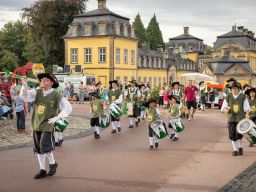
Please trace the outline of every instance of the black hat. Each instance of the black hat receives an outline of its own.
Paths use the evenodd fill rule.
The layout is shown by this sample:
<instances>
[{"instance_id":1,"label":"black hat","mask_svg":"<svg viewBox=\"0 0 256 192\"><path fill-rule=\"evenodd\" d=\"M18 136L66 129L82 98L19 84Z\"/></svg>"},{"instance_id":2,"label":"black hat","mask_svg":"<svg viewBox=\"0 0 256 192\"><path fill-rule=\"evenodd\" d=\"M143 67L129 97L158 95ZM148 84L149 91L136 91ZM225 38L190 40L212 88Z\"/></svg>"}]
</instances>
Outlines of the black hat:
<instances>
[{"instance_id":1,"label":"black hat","mask_svg":"<svg viewBox=\"0 0 256 192\"><path fill-rule=\"evenodd\" d=\"M134 86L138 86L137 82L135 81L137 80L133 80L128 82L133 83L136 85Z\"/></svg>"},{"instance_id":2,"label":"black hat","mask_svg":"<svg viewBox=\"0 0 256 192\"><path fill-rule=\"evenodd\" d=\"M109 85L110 84L114 83L118 85L118 81L116 80L111 80L113 81L109 81Z\"/></svg>"},{"instance_id":3,"label":"black hat","mask_svg":"<svg viewBox=\"0 0 256 192\"><path fill-rule=\"evenodd\" d=\"M37 75L38 79L41 81L42 78L46 78L50 79L53 83L52 88L58 88L59 86L59 84L57 78L56 79L55 75L47 73L41 73Z\"/></svg>"},{"instance_id":4,"label":"black hat","mask_svg":"<svg viewBox=\"0 0 256 192\"><path fill-rule=\"evenodd\" d=\"M231 89L235 87L239 89L242 89L242 85L238 82L236 82L236 81L232 84Z\"/></svg>"},{"instance_id":5,"label":"black hat","mask_svg":"<svg viewBox=\"0 0 256 192\"><path fill-rule=\"evenodd\" d=\"M199 84L199 86L203 83L205 82L203 81L202 80Z\"/></svg>"},{"instance_id":6,"label":"black hat","mask_svg":"<svg viewBox=\"0 0 256 192\"><path fill-rule=\"evenodd\" d=\"M175 99L178 104L180 104L180 102L177 96L173 95L169 95L168 98L170 101L173 97Z\"/></svg>"},{"instance_id":7,"label":"black hat","mask_svg":"<svg viewBox=\"0 0 256 192\"><path fill-rule=\"evenodd\" d=\"M96 86L101 85L102 85L101 81L100 81L96 83Z\"/></svg>"},{"instance_id":8,"label":"black hat","mask_svg":"<svg viewBox=\"0 0 256 192\"><path fill-rule=\"evenodd\" d=\"M147 88L146 87L145 84L141 84L137 86L141 89L143 87Z\"/></svg>"},{"instance_id":9,"label":"black hat","mask_svg":"<svg viewBox=\"0 0 256 192\"><path fill-rule=\"evenodd\" d=\"M181 82L174 82L170 85L173 87L176 85L178 85L179 87L180 83Z\"/></svg>"},{"instance_id":10,"label":"black hat","mask_svg":"<svg viewBox=\"0 0 256 192\"><path fill-rule=\"evenodd\" d=\"M227 82L233 81L236 82L236 79L235 78L231 78L226 81Z\"/></svg>"},{"instance_id":11,"label":"black hat","mask_svg":"<svg viewBox=\"0 0 256 192\"><path fill-rule=\"evenodd\" d=\"M255 87L250 89L249 89L245 91L245 94L249 96L250 96L250 92L252 92L252 91L256 93L256 88Z\"/></svg>"},{"instance_id":12,"label":"black hat","mask_svg":"<svg viewBox=\"0 0 256 192\"><path fill-rule=\"evenodd\" d=\"M99 94L95 91L93 92L91 92L87 95L95 97L100 98Z\"/></svg>"},{"instance_id":13,"label":"black hat","mask_svg":"<svg viewBox=\"0 0 256 192\"><path fill-rule=\"evenodd\" d=\"M159 101L158 100L158 98L149 98L151 99L147 99L149 100L142 104L144 107L149 108L150 103L155 102Z\"/></svg>"}]
</instances>

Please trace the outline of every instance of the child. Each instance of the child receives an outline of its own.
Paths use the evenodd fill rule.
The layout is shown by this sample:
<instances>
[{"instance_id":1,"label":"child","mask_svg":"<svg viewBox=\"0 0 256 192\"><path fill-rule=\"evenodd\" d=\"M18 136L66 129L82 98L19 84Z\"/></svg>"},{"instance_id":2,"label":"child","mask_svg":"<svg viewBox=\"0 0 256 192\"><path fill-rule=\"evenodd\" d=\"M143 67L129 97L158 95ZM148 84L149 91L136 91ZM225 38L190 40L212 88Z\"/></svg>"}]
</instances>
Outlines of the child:
<instances>
[{"instance_id":1,"label":"child","mask_svg":"<svg viewBox=\"0 0 256 192\"><path fill-rule=\"evenodd\" d=\"M249 118L256 124L256 88L252 88L247 90L246 89L245 93L248 97L248 99L250 106ZM253 147L253 143L250 142L249 147Z\"/></svg>"},{"instance_id":2,"label":"child","mask_svg":"<svg viewBox=\"0 0 256 192\"><path fill-rule=\"evenodd\" d=\"M171 95L168 97L171 101L171 105L169 111L170 122L169 127L171 130L171 134L170 139L174 141L178 141L179 137L178 139L178 134L174 128L174 124L176 119L178 118L180 121L179 112L179 106L180 102L176 95Z\"/></svg>"},{"instance_id":3,"label":"child","mask_svg":"<svg viewBox=\"0 0 256 192\"><path fill-rule=\"evenodd\" d=\"M221 111L223 111L228 114L228 124L229 138L232 142L233 150L232 155L235 156L239 155L243 155L242 140L243 135L239 134L236 129L238 122L246 117L247 119L249 116L249 112L250 108L248 100L246 97L246 95L240 92L241 88L242 88L240 83L236 82L234 82L231 86L231 93L226 96L223 103Z\"/></svg>"},{"instance_id":4,"label":"child","mask_svg":"<svg viewBox=\"0 0 256 192\"><path fill-rule=\"evenodd\" d=\"M209 94L209 100L211 104L211 108L213 111L214 107L215 95L215 91L213 87L211 87L211 88L208 94Z\"/></svg>"},{"instance_id":5,"label":"child","mask_svg":"<svg viewBox=\"0 0 256 192\"><path fill-rule=\"evenodd\" d=\"M102 112L103 114L103 102L100 98L100 97L97 92L92 92L88 94L91 96L92 96L91 108L91 116L92 114L91 121L91 127L94 128L94 135L95 139L100 139L100 130L99 125L100 127L99 116Z\"/></svg>"},{"instance_id":6,"label":"child","mask_svg":"<svg viewBox=\"0 0 256 192\"><path fill-rule=\"evenodd\" d=\"M18 132L25 132L25 112L24 101L22 97L20 96L20 92L18 89L16 92L16 95L14 99L15 103L15 110L17 117L17 128Z\"/></svg>"},{"instance_id":7,"label":"child","mask_svg":"<svg viewBox=\"0 0 256 192\"><path fill-rule=\"evenodd\" d=\"M153 134L153 130L151 126L151 122L152 123L158 119L159 119L160 115L160 112L158 108L157 107L157 99L150 98L146 103L145 101L144 105L147 109L146 110L146 114L147 120L149 124L149 128L148 126L149 132L149 144L150 142L149 150L151 150L153 149L153 145L155 145L155 148L158 148L159 146L157 137Z\"/></svg>"}]
</instances>

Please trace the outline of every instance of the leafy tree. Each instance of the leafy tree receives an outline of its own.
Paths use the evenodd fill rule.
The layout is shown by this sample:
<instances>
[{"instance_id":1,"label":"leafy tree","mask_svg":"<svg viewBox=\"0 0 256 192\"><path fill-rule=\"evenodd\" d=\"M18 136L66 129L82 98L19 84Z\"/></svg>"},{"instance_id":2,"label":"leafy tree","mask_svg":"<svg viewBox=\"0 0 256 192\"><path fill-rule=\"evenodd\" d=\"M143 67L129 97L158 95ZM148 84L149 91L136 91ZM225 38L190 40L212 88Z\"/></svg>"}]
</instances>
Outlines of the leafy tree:
<instances>
[{"instance_id":1,"label":"leafy tree","mask_svg":"<svg viewBox=\"0 0 256 192\"><path fill-rule=\"evenodd\" d=\"M17 60L17 59L14 54L8 51L4 50L0 48L0 71L4 71L8 70L12 71L18 67Z\"/></svg>"},{"instance_id":2,"label":"leafy tree","mask_svg":"<svg viewBox=\"0 0 256 192\"><path fill-rule=\"evenodd\" d=\"M65 51L64 46L64 42L62 38L66 33L68 29L68 25L72 22L74 15L80 14L84 12L86 7L86 2L89 0L55 0L47 1L37 0L31 7L23 9L23 19L25 19L27 24L36 43L39 45L43 52L43 62L46 67L49 68L54 64L62 66L64 65L64 53Z\"/></svg>"},{"instance_id":3,"label":"leafy tree","mask_svg":"<svg viewBox=\"0 0 256 192\"><path fill-rule=\"evenodd\" d=\"M158 45L160 45L164 46L164 44L161 29L160 31L159 25L156 18L156 17L155 13L149 24L146 30L147 39L151 49L156 50Z\"/></svg>"},{"instance_id":4,"label":"leafy tree","mask_svg":"<svg viewBox=\"0 0 256 192\"><path fill-rule=\"evenodd\" d=\"M146 35L146 31L141 19L140 14L138 13L134 20L133 25L135 32L137 39L138 37L139 42L138 45L140 49L142 47L142 43L147 42Z\"/></svg>"},{"instance_id":5,"label":"leafy tree","mask_svg":"<svg viewBox=\"0 0 256 192\"><path fill-rule=\"evenodd\" d=\"M16 56L18 60L17 61L19 65L20 66L24 65L27 61L27 59L22 54L27 42L27 36L28 38L27 32L28 32L24 24L19 20L15 22L9 22L6 24L4 26L1 32L1 43L3 46L3 48Z\"/></svg>"}]
</instances>

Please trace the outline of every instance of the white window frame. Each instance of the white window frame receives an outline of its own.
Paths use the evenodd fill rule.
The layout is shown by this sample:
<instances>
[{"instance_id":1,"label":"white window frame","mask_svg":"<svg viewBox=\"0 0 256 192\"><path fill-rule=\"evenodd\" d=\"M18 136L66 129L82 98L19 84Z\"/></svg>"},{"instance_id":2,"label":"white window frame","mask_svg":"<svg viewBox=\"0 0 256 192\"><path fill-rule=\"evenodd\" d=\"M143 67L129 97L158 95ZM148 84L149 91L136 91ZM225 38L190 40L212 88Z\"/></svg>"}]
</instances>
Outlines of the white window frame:
<instances>
[{"instance_id":1,"label":"white window frame","mask_svg":"<svg viewBox=\"0 0 256 192\"><path fill-rule=\"evenodd\" d=\"M128 64L128 49L124 49L124 64Z\"/></svg>"},{"instance_id":2,"label":"white window frame","mask_svg":"<svg viewBox=\"0 0 256 192\"><path fill-rule=\"evenodd\" d=\"M120 64L120 52L121 52L120 48L116 48L116 64Z\"/></svg>"},{"instance_id":3,"label":"white window frame","mask_svg":"<svg viewBox=\"0 0 256 192\"><path fill-rule=\"evenodd\" d=\"M84 50L84 54L85 58L83 59L85 59L85 63L87 64L92 63L92 49L90 48L85 48ZM90 52L87 52L88 51Z\"/></svg>"},{"instance_id":4,"label":"white window frame","mask_svg":"<svg viewBox=\"0 0 256 192\"><path fill-rule=\"evenodd\" d=\"M78 48L71 48L71 63L73 64L77 64L78 62Z\"/></svg>"},{"instance_id":5,"label":"white window frame","mask_svg":"<svg viewBox=\"0 0 256 192\"><path fill-rule=\"evenodd\" d=\"M98 48L98 62L101 63L106 63L107 59L107 54L106 53L107 51L105 47L102 47Z\"/></svg>"},{"instance_id":6,"label":"white window frame","mask_svg":"<svg viewBox=\"0 0 256 192\"><path fill-rule=\"evenodd\" d=\"M135 51L133 50L131 50L131 64L135 64Z\"/></svg>"}]
</instances>

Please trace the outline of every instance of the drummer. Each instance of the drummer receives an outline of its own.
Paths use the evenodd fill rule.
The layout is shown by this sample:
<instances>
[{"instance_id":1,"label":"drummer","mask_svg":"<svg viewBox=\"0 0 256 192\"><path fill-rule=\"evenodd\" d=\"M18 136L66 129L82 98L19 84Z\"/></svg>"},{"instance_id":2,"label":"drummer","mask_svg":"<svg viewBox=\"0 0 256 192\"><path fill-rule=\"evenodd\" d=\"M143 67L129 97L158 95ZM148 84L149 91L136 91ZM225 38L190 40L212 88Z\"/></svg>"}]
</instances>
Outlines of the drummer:
<instances>
[{"instance_id":1,"label":"drummer","mask_svg":"<svg viewBox=\"0 0 256 192\"><path fill-rule=\"evenodd\" d=\"M118 81L116 80L114 80L109 82L110 83L110 87L108 95L110 104L113 103L117 104L120 108L121 103L122 105L123 97L121 89L118 88ZM112 129L111 134L115 134L117 133L116 128L117 127L118 132L121 132L121 127L120 118L118 118L114 117L111 113L110 118L111 116L111 121Z\"/></svg>"},{"instance_id":2,"label":"drummer","mask_svg":"<svg viewBox=\"0 0 256 192\"><path fill-rule=\"evenodd\" d=\"M179 139L178 134L171 123L172 120L176 118L179 118L179 107L180 103L179 98L175 95L169 95L169 97L168 97L171 101L171 105L169 109L169 114L170 122L169 127L171 130L171 134L170 139L174 141L178 141Z\"/></svg>"},{"instance_id":3,"label":"drummer","mask_svg":"<svg viewBox=\"0 0 256 192\"><path fill-rule=\"evenodd\" d=\"M236 79L235 78L231 78L226 81L228 83L225 87L225 89L223 95L225 98L230 92L231 94L231 86L232 86L235 81L236 83Z\"/></svg>"},{"instance_id":4,"label":"drummer","mask_svg":"<svg viewBox=\"0 0 256 192\"><path fill-rule=\"evenodd\" d=\"M199 84L200 102L201 106L200 107L202 111L205 111L206 100L207 86L206 86L204 81L201 81Z\"/></svg>"},{"instance_id":5,"label":"drummer","mask_svg":"<svg viewBox=\"0 0 256 192\"><path fill-rule=\"evenodd\" d=\"M142 84L140 85L139 86L141 94L141 97L140 102L143 103L147 101L150 96L150 91L148 91L148 88L147 90L145 84ZM143 121L145 118L145 110L143 109L141 109L140 117Z\"/></svg>"},{"instance_id":6,"label":"drummer","mask_svg":"<svg viewBox=\"0 0 256 192\"><path fill-rule=\"evenodd\" d=\"M243 135L239 134L236 129L238 122L246 117L248 119L249 115L250 106L245 94L241 93L240 91L242 87L240 83L236 82L234 82L231 86L231 93L226 96L223 103L221 111L224 111L227 115L228 113L228 123L229 139L230 139L232 143L233 149L232 155L235 156L239 155L243 155L242 141Z\"/></svg>"},{"instance_id":7,"label":"drummer","mask_svg":"<svg viewBox=\"0 0 256 192\"><path fill-rule=\"evenodd\" d=\"M248 97L248 99L250 106L249 118L256 124L256 88L250 88L252 89L247 89L249 90L245 91L245 93ZM254 144L250 142L249 147L252 147L253 145Z\"/></svg>"},{"instance_id":8,"label":"drummer","mask_svg":"<svg viewBox=\"0 0 256 192\"><path fill-rule=\"evenodd\" d=\"M160 115L160 112L158 108L157 107L157 100L156 98L152 98L143 104L147 109L146 110L146 114L147 120L149 124L148 128L149 130L149 144L150 142L149 150L152 150L154 147L154 145L156 149L157 147L158 149L159 145L157 137L153 134L153 130L151 126L152 123L158 119L159 119Z\"/></svg>"},{"instance_id":9,"label":"drummer","mask_svg":"<svg viewBox=\"0 0 256 192\"><path fill-rule=\"evenodd\" d=\"M93 130L94 128L94 135L95 139L100 139L100 130L99 125L100 127L99 116L102 112L103 114L103 102L100 98L100 95L96 92L92 92L88 94L92 97L91 108L91 118L90 123Z\"/></svg>"},{"instance_id":10,"label":"drummer","mask_svg":"<svg viewBox=\"0 0 256 192\"><path fill-rule=\"evenodd\" d=\"M181 110L183 106L182 101L181 101L184 96L184 95L181 89L180 88L180 83L178 82L174 82L170 85L172 86L172 90L170 95L172 95L176 96L176 97L179 101L179 106L178 108L179 114L180 117L182 112L181 111Z\"/></svg>"},{"instance_id":11,"label":"drummer","mask_svg":"<svg viewBox=\"0 0 256 192\"><path fill-rule=\"evenodd\" d=\"M134 121L137 127L139 122L138 118L140 115L140 110L138 106L138 102L140 97L141 97L141 93L138 87L136 80L133 80L128 82L130 82L130 88L129 85L127 89L124 93L124 99L128 102L134 103L133 104L133 115L131 116L129 116L129 124L130 122L129 128L133 128L134 126Z\"/></svg>"}]
</instances>

